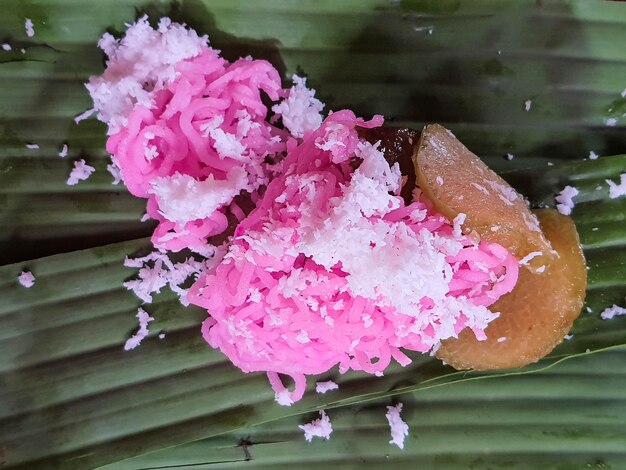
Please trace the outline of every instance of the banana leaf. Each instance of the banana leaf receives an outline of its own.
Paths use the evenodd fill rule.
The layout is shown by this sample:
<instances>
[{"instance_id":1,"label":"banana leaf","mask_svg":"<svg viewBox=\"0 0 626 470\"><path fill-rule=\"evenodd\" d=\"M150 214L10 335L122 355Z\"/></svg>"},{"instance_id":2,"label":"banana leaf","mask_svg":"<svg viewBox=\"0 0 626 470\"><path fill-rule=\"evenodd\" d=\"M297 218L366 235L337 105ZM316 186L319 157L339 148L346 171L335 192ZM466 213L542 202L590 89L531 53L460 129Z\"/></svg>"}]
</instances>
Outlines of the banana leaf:
<instances>
[{"instance_id":1,"label":"banana leaf","mask_svg":"<svg viewBox=\"0 0 626 470\"><path fill-rule=\"evenodd\" d=\"M334 428L329 441L315 440L307 444L299 427L320 415L314 414L289 417L270 423L168 449L103 467L107 470L131 470L165 468L222 469L249 468L284 469L293 468L314 469L326 464L338 469L377 468L403 469L407 468L459 470L492 468L533 469L623 468L626 457L626 424L623 418L626 406L623 390L626 384L623 368L626 352L623 347L558 364L547 370L528 375L501 378L496 381L476 381L400 395L396 397L327 411ZM389 444L390 432L385 416L386 406L403 403L402 416L410 428L403 450Z\"/></svg>"},{"instance_id":2,"label":"banana leaf","mask_svg":"<svg viewBox=\"0 0 626 470\"><path fill-rule=\"evenodd\" d=\"M622 423L626 421L624 398L626 317L600 321L598 312L626 297L626 199L609 199L605 178L616 180L626 167L626 156L604 157L626 150L623 126L626 101L620 94L626 85L626 5L612 1L366 1L204 0L161 2L50 0L31 2L4 0L0 20L0 42L11 44L12 51L0 51L0 257L0 421L0 459L10 468L96 468L110 463L126 469L204 464L238 465L250 440L255 464L272 468L336 463L348 467L413 461L436 468L507 466L509 461L522 468L571 468L570 463L625 466ZM383 379L356 373L327 375L340 383L340 391L322 397L311 394L291 409L277 406L264 376L241 373L201 340L198 325L207 312L181 306L166 292L145 308L155 317L151 336L135 351L123 352L123 342L137 328L134 314L140 302L120 285L134 273L121 265L125 256L146 253L151 225L139 223L144 204L110 182L104 145L105 126L91 119L77 124L72 119L91 105L82 83L102 70L104 60L95 43L104 31L118 32L144 11L155 17L166 14L207 34L228 59L248 54L273 61L287 80L293 72L305 73L332 110L347 106L365 116L382 112L392 124L418 128L426 122L441 122L538 205L549 204L566 183L581 189L574 212L590 269L587 308L574 326L573 337L538 365L502 374L457 373L429 358L415 355L412 366L392 368ZM404 454L389 447L383 405L403 399L414 434ZM296 426L322 408L331 410L337 431L330 442L306 446ZM73 188L64 184L74 160L80 157L97 168L95 175ZM34 287L26 291L15 280L24 268L38 276ZM23 28L26 17L33 19L36 35L28 39ZM65 142L71 150L65 160L56 156ZM603 157L582 162L591 150ZM618 119L615 127L605 126L608 118ZM561 452L574 460L558 460ZM443 439L446 449L433 445Z\"/></svg>"}]
</instances>

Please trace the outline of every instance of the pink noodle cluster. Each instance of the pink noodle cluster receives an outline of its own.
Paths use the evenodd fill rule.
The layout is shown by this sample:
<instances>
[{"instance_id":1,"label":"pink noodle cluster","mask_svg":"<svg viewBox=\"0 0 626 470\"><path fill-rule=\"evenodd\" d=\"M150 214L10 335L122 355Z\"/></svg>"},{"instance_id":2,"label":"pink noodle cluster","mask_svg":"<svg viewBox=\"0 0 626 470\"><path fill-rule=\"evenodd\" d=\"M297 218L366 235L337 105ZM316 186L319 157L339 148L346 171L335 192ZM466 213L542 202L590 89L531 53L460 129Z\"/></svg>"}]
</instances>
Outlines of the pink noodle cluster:
<instances>
[{"instance_id":1,"label":"pink noodle cluster","mask_svg":"<svg viewBox=\"0 0 626 470\"><path fill-rule=\"evenodd\" d=\"M207 237L223 232L227 228L226 207L222 207L209 216L182 224L164 218L151 186L156 178L177 175L189 175L199 182L211 177L218 181L226 180L230 170L243 167L248 177L248 192L253 192L269 181L270 171L265 159L285 151L285 133L268 123L266 119L268 110L262 101L262 91L275 101L282 93L280 78L275 68L266 61L243 58L231 64L220 57L217 50L203 46L198 56L179 62L176 66L177 78L166 88L156 92L153 109L136 104L128 117L128 124L107 140L107 148L121 172L125 184L133 195L148 199L147 214L160 222L152 238L154 246L173 251L205 244Z\"/></svg>"},{"instance_id":2,"label":"pink noodle cluster","mask_svg":"<svg viewBox=\"0 0 626 470\"><path fill-rule=\"evenodd\" d=\"M190 290L188 296L189 301L205 308L212 314L203 324L203 336L213 347L218 348L236 365L246 372L266 371L280 403L288 404L301 398L306 385L305 375L323 373L337 365L342 373L350 369L381 375L393 358L404 366L411 362L401 349L425 352L436 346L440 340L456 335L465 327L471 327L479 337L484 336L483 329L495 316L485 308L514 287L518 272L518 261L499 245L485 242L475 245L442 216L434 212L430 203L419 195L415 201L406 206L399 196L395 196L397 208L380 217L374 216L367 218L373 223L400 224L416 235L425 231L440 239L462 244L459 251L446 257L453 274L449 284L448 296L458 301L459 308L437 313L433 300L426 296L415 300L413 311L400 311L380 300L353 294L341 262L329 269L317 263L298 249L304 221L308 214L329 212L329 201L344 194L356 166L353 158L359 144L356 127L378 127L382 120L379 116L368 123L356 118L352 112L344 110L330 115L321 127L298 146L291 145L284 166L287 171L272 181L254 211L239 224L228 252L220 264L200 278ZM296 390L288 392L277 374L292 376Z\"/></svg>"}]
</instances>

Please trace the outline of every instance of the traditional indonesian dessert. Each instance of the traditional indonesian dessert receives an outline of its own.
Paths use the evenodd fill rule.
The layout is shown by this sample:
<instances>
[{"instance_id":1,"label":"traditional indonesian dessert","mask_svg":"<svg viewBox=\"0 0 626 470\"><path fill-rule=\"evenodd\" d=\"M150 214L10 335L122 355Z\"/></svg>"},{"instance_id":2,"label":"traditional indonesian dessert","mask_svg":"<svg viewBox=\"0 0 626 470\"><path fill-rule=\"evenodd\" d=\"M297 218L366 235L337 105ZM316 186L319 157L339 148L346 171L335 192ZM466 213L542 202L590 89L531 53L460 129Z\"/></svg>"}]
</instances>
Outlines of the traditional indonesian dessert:
<instances>
[{"instance_id":1,"label":"traditional indonesian dessert","mask_svg":"<svg viewBox=\"0 0 626 470\"><path fill-rule=\"evenodd\" d=\"M181 302L206 308L208 315L202 326L202 336L244 372L266 371L279 403L288 405L303 397L307 376L324 373L337 366L341 374L353 369L381 376L393 360L404 366L411 362L405 351L430 352L458 369L486 369L518 367L541 359L562 340L581 310L586 288L586 269L576 230L570 218L549 210L531 212L526 201L442 126L429 124L421 132L383 127L383 116L362 119L346 108L322 115L323 106L303 79L294 75L292 88L283 88L278 72L269 62L248 57L230 63L192 30L163 18L154 30L145 16L129 27L122 40L105 33L99 45L108 56L106 71L87 84L100 120L108 124L107 148L129 192L147 200L147 216L159 222L152 238L156 253L133 263L141 268L138 279L127 283L145 302L168 283L181 297ZM184 251L191 253L186 262L173 263L166 253ZM280 376L291 377L296 387L289 391ZM183 283L192 276L192 286Z\"/></svg>"}]
</instances>

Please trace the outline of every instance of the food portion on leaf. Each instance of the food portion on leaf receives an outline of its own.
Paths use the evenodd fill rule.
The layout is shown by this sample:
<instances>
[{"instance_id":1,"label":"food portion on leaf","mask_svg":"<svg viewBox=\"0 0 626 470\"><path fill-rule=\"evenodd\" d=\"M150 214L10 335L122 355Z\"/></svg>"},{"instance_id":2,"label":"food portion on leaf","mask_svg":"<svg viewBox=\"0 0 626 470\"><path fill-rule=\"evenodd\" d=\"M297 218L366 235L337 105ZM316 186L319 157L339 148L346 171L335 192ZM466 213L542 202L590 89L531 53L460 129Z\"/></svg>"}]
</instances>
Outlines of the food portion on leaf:
<instances>
[{"instance_id":1,"label":"food portion on leaf","mask_svg":"<svg viewBox=\"0 0 626 470\"><path fill-rule=\"evenodd\" d=\"M509 313L493 305L516 306L506 298L521 289L518 276L566 277L569 270L561 243L552 248L523 198L439 125L427 126L422 133L407 129L382 129L383 116L365 120L346 108L321 116L322 104L302 78L294 77L292 88L283 88L277 71L269 62L247 58L230 63L202 37L165 17L154 30L143 16L118 40L107 34L99 43L109 58L106 72L88 83L98 117L109 125L108 148L130 193L147 199L147 215L160 222L151 240L160 252L148 257L154 264L142 269L131 287L149 302L153 292L167 285L174 286L182 301L206 308L209 316L202 326L202 336L244 372L265 371L281 405L289 405L303 397L307 377L338 367L340 374L352 369L382 376L393 359L404 366L412 362L404 351L435 352L460 336L491 345L489 326ZM183 250L194 254L184 263L171 264L166 254ZM281 374L292 378L296 388L289 391L282 382ZM180 287L190 275L196 279L188 291ZM461 367L478 367L469 362L448 361ZM211 244L220 235L220 245Z\"/></svg>"}]
</instances>

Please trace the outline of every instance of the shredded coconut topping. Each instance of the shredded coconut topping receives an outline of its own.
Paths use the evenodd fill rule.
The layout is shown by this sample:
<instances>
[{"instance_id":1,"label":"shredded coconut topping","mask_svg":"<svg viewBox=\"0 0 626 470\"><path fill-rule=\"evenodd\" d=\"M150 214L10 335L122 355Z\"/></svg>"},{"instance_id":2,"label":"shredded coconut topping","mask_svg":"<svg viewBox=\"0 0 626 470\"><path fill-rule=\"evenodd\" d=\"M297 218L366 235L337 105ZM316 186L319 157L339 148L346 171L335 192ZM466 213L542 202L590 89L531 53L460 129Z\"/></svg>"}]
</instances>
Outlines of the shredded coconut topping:
<instances>
[{"instance_id":1,"label":"shredded coconut topping","mask_svg":"<svg viewBox=\"0 0 626 470\"><path fill-rule=\"evenodd\" d=\"M524 102L524 108L526 112L529 112L531 108L532 104L532 100L529 99Z\"/></svg>"},{"instance_id":2,"label":"shredded coconut topping","mask_svg":"<svg viewBox=\"0 0 626 470\"><path fill-rule=\"evenodd\" d=\"M94 171L95 173L95 168L89 165L87 165L84 159L82 159L74 162L74 166L65 184L72 186L78 184L80 181L87 180Z\"/></svg>"},{"instance_id":3,"label":"shredded coconut topping","mask_svg":"<svg viewBox=\"0 0 626 470\"><path fill-rule=\"evenodd\" d=\"M111 175L113 178L112 184L114 185L118 185L122 180L122 176L121 171L114 158L112 162L112 163L107 165L107 170Z\"/></svg>"},{"instance_id":4,"label":"shredded coconut topping","mask_svg":"<svg viewBox=\"0 0 626 470\"><path fill-rule=\"evenodd\" d=\"M609 198L613 199L624 196L626 196L626 173L622 173L620 176L620 180L619 184L617 184L611 180L605 180L609 186Z\"/></svg>"},{"instance_id":5,"label":"shredded coconut topping","mask_svg":"<svg viewBox=\"0 0 626 470\"><path fill-rule=\"evenodd\" d=\"M62 148L58 154L59 157L64 158L68 155L68 145L66 144L64 144Z\"/></svg>"},{"instance_id":6,"label":"shredded coconut topping","mask_svg":"<svg viewBox=\"0 0 626 470\"><path fill-rule=\"evenodd\" d=\"M388 443L397 445L400 449L404 449L404 442L409 433L409 427L406 422L403 421L400 415L403 407L403 403L399 403L395 406L387 406L387 411L386 415L391 431L391 435L392 439Z\"/></svg>"},{"instance_id":7,"label":"shredded coconut topping","mask_svg":"<svg viewBox=\"0 0 626 470\"><path fill-rule=\"evenodd\" d=\"M168 177L155 178L151 183L152 187L149 194L154 194L159 207L159 213L168 220L179 224L183 224L198 219L208 218L218 209L228 203L242 191L248 189L248 178L244 169L240 167L234 167L229 171L225 180L215 180L211 174L205 181L199 181L191 176L178 173Z\"/></svg>"},{"instance_id":8,"label":"shredded coconut topping","mask_svg":"<svg viewBox=\"0 0 626 470\"><path fill-rule=\"evenodd\" d=\"M219 260L223 253L223 249L214 246L214 255L210 260L199 261L193 258L188 258L182 262L176 263L172 262L166 253L156 251L144 257L132 259L126 258L124 263L125 267L139 268L137 279L128 281L123 284L127 289L131 290L145 303L152 303L152 294L157 293L166 285L179 296L181 303L185 306L189 305L186 297L188 289L181 287L190 277L195 279Z\"/></svg>"},{"instance_id":9,"label":"shredded coconut topping","mask_svg":"<svg viewBox=\"0 0 626 470\"><path fill-rule=\"evenodd\" d=\"M536 257L544 255L542 251L536 251L530 253L521 259L519 260L519 264L522 265L528 265L530 261Z\"/></svg>"},{"instance_id":10,"label":"shredded coconut topping","mask_svg":"<svg viewBox=\"0 0 626 470\"><path fill-rule=\"evenodd\" d=\"M74 118L75 123L77 124L86 119L96 112L96 108L91 108L78 115Z\"/></svg>"},{"instance_id":11,"label":"shredded coconut topping","mask_svg":"<svg viewBox=\"0 0 626 470\"><path fill-rule=\"evenodd\" d=\"M612 319L617 316L619 316L626 315L626 308L617 305L613 305L613 306L607 308L603 311L601 312L600 317L604 320L608 320Z\"/></svg>"},{"instance_id":12,"label":"shredded coconut topping","mask_svg":"<svg viewBox=\"0 0 626 470\"><path fill-rule=\"evenodd\" d=\"M188 299L212 312L202 327L206 341L219 348L243 371L266 370L278 399L284 403L295 402L302 396L306 375L323 373L338 364L341 372L353 369L381 375L393 359L406 366L411 361L399 348L426 352L439 345L441 340L455 336L465 327L471 328L480 340L485 338L484 329L497 315L486 308L514 287L519 269L517 260L499 245L484 243L477 245L461 233L462 214L452 223L433 211L431 204L419 195L408 207L397 194L402 181L398 167L390 167L377 145L359 141L356 126L378 126L380 122L363 122L344 109L329 116L322 126L289 152L283 165L288 171L272 180L254 211L239 224L225 257L191 287ZM297 384L293 393L285 390L276 373L290 375ZM355 158L361 161L356 170L350 165ZM261 292L252 302L249 292Z\"/></svg>"},{"instance_id":13,"label":"shredded coconut topping","mask_svg":"<svg viewBox=\"0 0 626 470\"><path fill-rule=\"evenodd\" d=\"M136 315L139 323L139 327L138 331L125 342L124 348L125 352L136 348L149 333L148 326L149 323L154 320L146 311L141 308L139 308Z\"/></svg>"},{"instance_id":14,"label":"shredded coconut topping","mask_svg":"<svg viewBox=\"0 0 626 470\"><path fill-rule=\"evenodd\" d=\"M25 30L28 37L33 37L35 34L34 26L32 21L30 18L26 18L25 23Z\"/></svg>"},{"instance_id":15,"label":"shredded coconut topping","mask_svg":"<svg viewBox=\"0 0 626 470\"><path fill-rule=\"evenodd\" d=\"M314 437L319 437L328 440L333 430L331 422L329 418L323 410L320 413L321 417L310 422L309 424L299 425L299 428L303 430L305 439L307 442L311 442Z\"/></svg>"},{"instance_id":16,"label":"shredded coconut topping","mask_svg":"<svg viewBox=\"0 0 626 470\"><path fill-rule=\"evenodd\" d=\"M324 107L323 103L315 98L315 90L306 87L306 79L293 74L292 79L294 85L289 91L288 96L279 104L273 106L271 110L281 117L284 125L294 137L301 138L320 127L322 120L321 112Z\"/></svg>"},{"instance_id":17,"label":"shredded coconut topping","mask_svg":"<svg viewBox=\"0 0 626 470\"><path fill-rule=\"evenodd\" d=\"M317 382L316 385L316 392L319 394L324 394L330 391L338 389L339 387L335 382L331 381L326 381L324 382Z\"/></svg>"},{"instance_id":18,"label":"shredded coconut topping","mask_svg":"<svg viewBox=\"0 0 626 470\"><path fill-rule=\"evenodd\" d=\"M181 61L197 56L208 41L207 36L199 37L195 31L177 23L172 23L169 18L161 18L156 31L150 25L146 14L135 23L128 26L124 39L118 40L106 32L98 44L108 57L106 72L100 77L92 77L86 86L94 101L94 107L98 114L98 118L109 125L109 134L115 134L128 123L128 118L134 105L152 109L155 105L156 93L171 84L179 74L175 66Z\"/></svg>"},{"instance_id":19,"label":"shredded coconut topping","mask_svg":"<svg viewBox=\"0 0 626 470\"><path fill-rule=\"evenodd\" d=\"M23 271L18 277L18 281L23 287L28 288L32 287L34 285L35 281L35 277L32 273L32 272L27 271Z\"/></svg>"}]
</instances>

